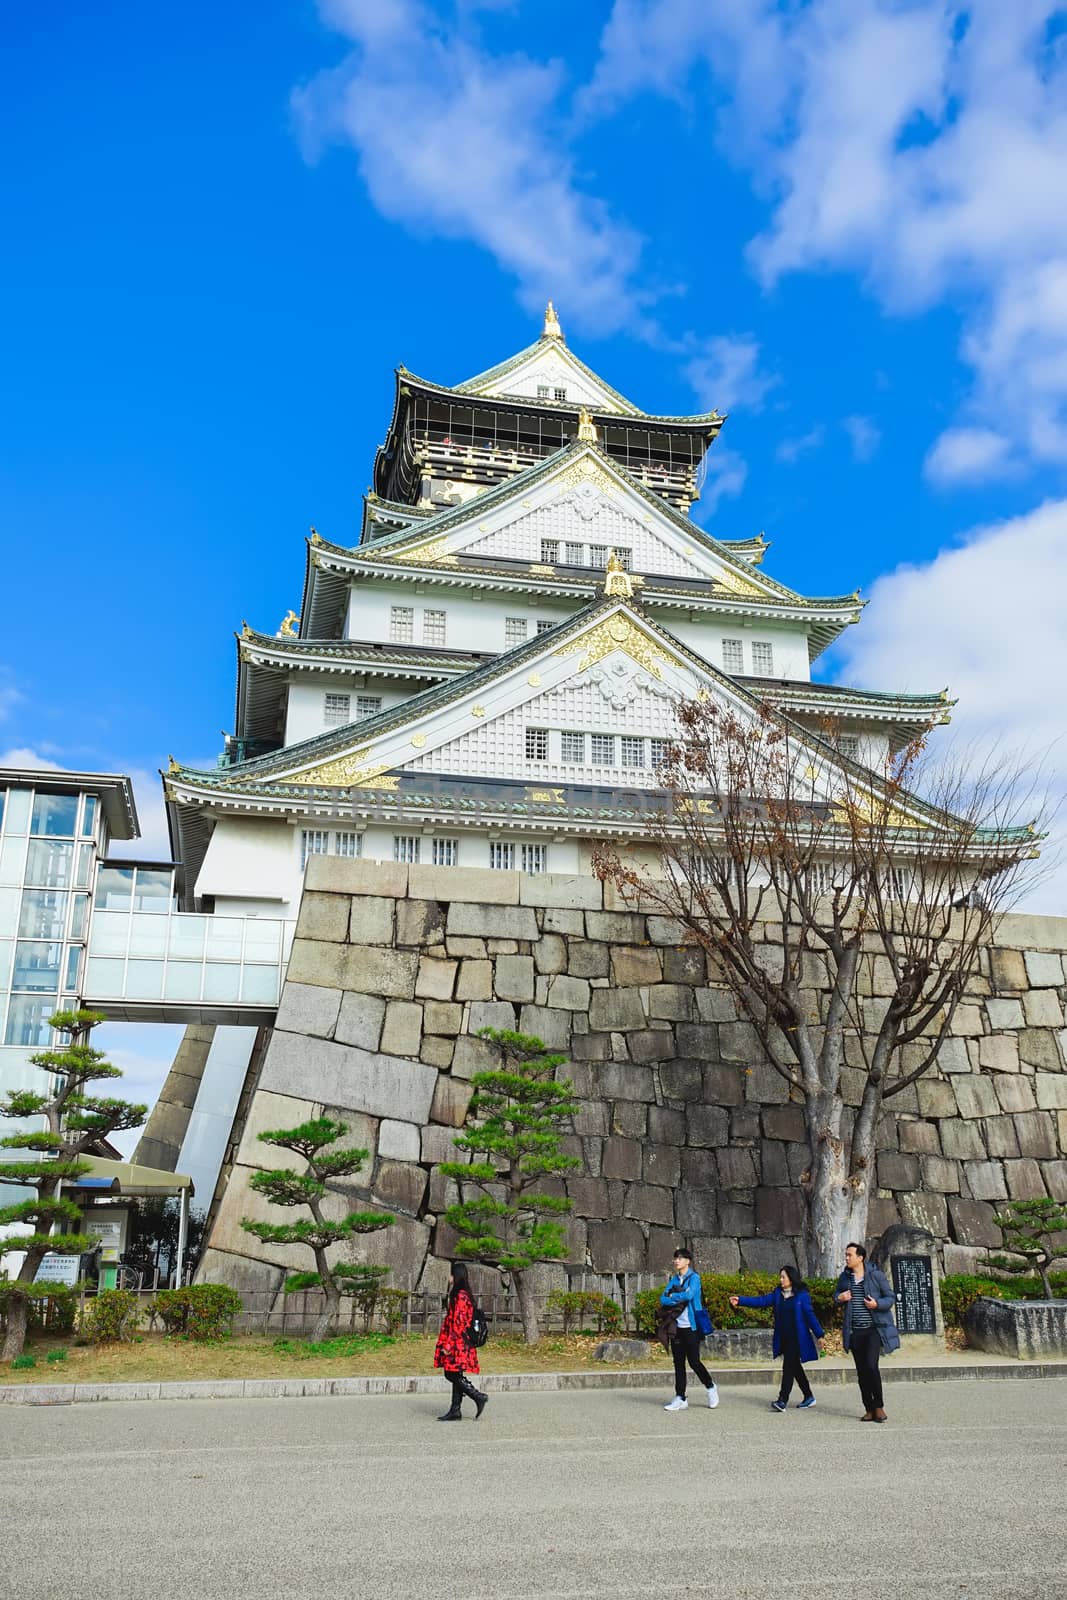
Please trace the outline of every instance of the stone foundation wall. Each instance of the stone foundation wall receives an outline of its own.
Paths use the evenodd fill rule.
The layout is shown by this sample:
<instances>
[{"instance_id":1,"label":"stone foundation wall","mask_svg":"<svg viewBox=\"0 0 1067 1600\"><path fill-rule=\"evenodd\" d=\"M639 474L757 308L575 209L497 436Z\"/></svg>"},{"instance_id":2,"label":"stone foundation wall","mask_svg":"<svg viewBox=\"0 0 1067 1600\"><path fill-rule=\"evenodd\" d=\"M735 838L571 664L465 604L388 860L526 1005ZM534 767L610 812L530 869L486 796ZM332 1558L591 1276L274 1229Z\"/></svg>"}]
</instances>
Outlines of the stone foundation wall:
<instances>
[{"instance_id":1,"label":"stone foundation wall","mask_svg":"<svg viewBox=\"0 0 1067 1600\"><path fill-rule=\"evenodd\" d=\"M709 983L704 953L682 943L672 920L622 908L614 891L591 879L312 858L277 1023L235 1139L235 1157L209 1237L200 1277L250 1290L278 1289L285 1266L306 1265L305 1253L268 1248L240 1228L241 1217L266 1218L272 1211L247 1185L256 1167L277 1164L256 1133L296 1123L324 1109L343 1117L371 1155L364 1186L337 1200L338 1215L368 1194L399 1217L395 1227L361 1241L361 1255L392 1266L397 1280L431 1291L442 1284L451 1241L439 1215L453 1196L432 1165L456 1156L451 1140L465 1119L473 1074L494 1062L496 1052L476 1034L483 1026L518 1028L567 1053L580 1108L570 1145L585 1169L570 1182L569 1264L601 1271L661 1271L678 1239L688 1241L706 1269L771 1268L799 1255L803 1203L797 1182L809 1164L802 1114L727 993ZM870 1235L899 1220L924 1227L944 1243L948 1271L971 1265L975 1247L999 1243L993 1212L1006 1199L1048 1194L1067 1199L1067 1032L1064 1027L1066 920L1008 917L954 1023L936 1070L899 1094L882 1122ZM874 1015L886 990L886 963L871 959L863 979L864 1003ZM845 1099L857 1105L863 1081L855 1060L845 1071ZM539 1269L544 1288L565 1282L563 1267Z\"/></svg>"}]
</instances>

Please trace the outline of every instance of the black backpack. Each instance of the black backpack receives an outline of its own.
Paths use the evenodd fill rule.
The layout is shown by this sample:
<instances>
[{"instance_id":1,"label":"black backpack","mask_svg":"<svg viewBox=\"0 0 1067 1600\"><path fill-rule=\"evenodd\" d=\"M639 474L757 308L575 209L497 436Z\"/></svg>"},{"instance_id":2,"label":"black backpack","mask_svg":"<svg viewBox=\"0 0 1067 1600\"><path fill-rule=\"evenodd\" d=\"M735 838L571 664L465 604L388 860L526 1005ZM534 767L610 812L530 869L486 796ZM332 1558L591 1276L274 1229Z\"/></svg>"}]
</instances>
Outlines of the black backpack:
<instances>
[{"instance_id":1,"label":"black backpack","mask_svg":"<svg viewBox=\"0 0 1067 1600\"><path fill-rule=\"evenodd\" d=\"M476 1305L466 1336L468 1344L473 1347L478 1348L485 1344L489 1336L489 1324L481 1308Z\"/></svg>"}]
</instances>

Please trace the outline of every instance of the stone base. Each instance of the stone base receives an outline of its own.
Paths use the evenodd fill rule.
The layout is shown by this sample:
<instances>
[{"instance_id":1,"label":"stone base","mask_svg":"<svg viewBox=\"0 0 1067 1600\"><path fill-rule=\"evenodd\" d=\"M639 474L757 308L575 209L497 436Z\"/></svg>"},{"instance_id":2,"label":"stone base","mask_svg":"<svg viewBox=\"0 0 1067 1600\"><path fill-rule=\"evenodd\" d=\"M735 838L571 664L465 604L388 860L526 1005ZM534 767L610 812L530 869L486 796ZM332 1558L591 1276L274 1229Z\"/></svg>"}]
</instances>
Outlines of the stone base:
<instances>
[{"instance_id":1,"label":"stone base","mask_svg":"<svg viewBox=\"0 0 1067 1600\"><path fill-rule=\"evenodd\" d=\"M716 1330L705 1340L703 1351L705 1358L716 1361L768 1361L773 1359L773 1333L771 1329L753 1328Z\"/></svg>"},{"instance_id":2,"label":"stone base","mask_svg":"<svg viewBox=\"0 0 1067 1600\"><path fill-rule=\"evenodd\" d=\"M970 1344L976 1348L1022 1359L1044 1359L1067 1356L1067 1300L1037 1301L1007 1301L980 1295L966 1311L964 1327Z\"/></svg>"},{"instance_id":3,"label":"stone base","mask_svg":"<svg viewBox=\"0 0 1067 1600\"><path fill-rule=\"evenodd\" d=\"M645 1340L635 1339L617 1338L605 1340L595 1348L593 1353L594 1359L610 1362L641 1360L648 1360L650 1353L650 1345Z\"/></svg>"}]
</instances>

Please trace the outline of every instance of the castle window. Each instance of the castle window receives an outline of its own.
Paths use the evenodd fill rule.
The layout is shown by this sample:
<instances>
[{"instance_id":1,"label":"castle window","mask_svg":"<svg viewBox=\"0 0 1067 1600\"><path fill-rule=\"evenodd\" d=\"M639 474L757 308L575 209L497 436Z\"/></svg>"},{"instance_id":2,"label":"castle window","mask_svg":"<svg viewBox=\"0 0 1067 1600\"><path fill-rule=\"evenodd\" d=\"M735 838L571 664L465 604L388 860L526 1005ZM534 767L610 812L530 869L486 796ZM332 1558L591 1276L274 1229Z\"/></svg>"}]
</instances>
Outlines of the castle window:
<instances>
[{"instance_id":1,"label":"castle window","mask_svg":"<svg viewBox=\"0 0 1067 1600\"><path fill-rule=\"evenodd\" d=\"M443 610L423 610L423 644L436 646L445 644L446 612Z\"/></svg>"},{"instance_id":2,"label":"castle window","mask_svg":"<svg viewBox=\"0 0 1067 1600\"><path fill-rule=\"evenodd\" d=\"M357 696L356 703L356 721L379 714L382 708L382 696Z\"/></svg>"},{"instance_id":3,"label":"castle window","mask_svg":"<svg viewBox=\"0 0 1067 1600\"><path fill-rule=\"evenodd\" d=\"M329 846L329 830L302 830L301 847L301 871L305 867L310 856L327 854Z\"/></svg>"},{"instance_id":4,"label":"castle window","mask_svg":"<svg viewBox=\"0 0 1067 1600\"><path fill-rule=\"evenodd\" d=\"M834 741L837 749L842 756L850 760L856 760L859 752L859 739L857 735L843 735L839 734Z\"/></svg>"},{"instance_id":5,"label":"castle window","mask_svg":"<svg viewBox=\"0 0 1067 1600\"><path fill-rule=\"evenodd\" d=\"M542 540L540 547L540 559L542 565L553 565L559 561L559 540Z\"/></svg>"},{"instance_id":6,"label":"castle window","mask_svg":"<svg viewBox=\"0 0 1067 1600\"><path fill-rule=\"evenodd\" d=\"M521 850L522 871L528 873L547 873L547 846L543 844L527 844L523 843Z\"/></svg>"},{"instance_id":7,"label":"castle window","mask_svg":"<svg viewBox=\"0 0 1067 1600\"><path fill-rule=\"evenodd\" d=\"M335 845L334 853L339 857L348 858L359 858L362 854L362 835L355 832L339 832L334 835Z\"/></svg>"},{"instance_id":8,"label":"castle window","mask_svg":"<svg viewBox=\"0 0 1067 1600\"><path fill-rule=\"evenodd\" d=\"M606 568L608 556L608 547L603 545L590 545L590 566L597 569L602 569Z\"/></svg>"},{"instance_id":9,"label":"castle window","mask_svg":"<svg viewBox=\"0 0 1067 1600\"><path fill-rule=\"evenodd\" d=\"M421 838L417 835L394 835L393 848L394 861L410 864L419 863Z\"/></svg>"},{"instance_id":10,"label":"castle window","mask_svg":"<svg viewBox=\"0 0 1067 1600\"><path fill-rule=\"evenodd\" d=\"M391 642L408 643L413 642L414 634L414 608L403 606L392 606L390 613L390 638Z\"/></svg>"},{"instance_id":11,"label":"castle window","mask_svg":"<svg viewBox=\"0 0 1067 1600\"><path fill-rule=\"evenodd\" d=\"M525 732L525 755L527 760L544 761L548 760L548 730L544 728L527 728Z\"/></svg>"},{"instance_id":12,"label":"castle window","mask_svg":"<svg viewBox=\"0 0 1067 1600\"><path fill-rule=\"evenodd\" d=\"M527 619L523 617L505 617L505 648L511 648L524 643L527 637L528 627Z\"/></svg>"},{"instance_id":13,"label":"castle window","mask_svg":"<svg viewBox=\"0 0 1067 1600\"><path fill-rule=\"evenodd\" d=\"M584 564L584 546L579 543L568 542L566 545L566 564L580 566Z\"/></svg>"},{"instance_id":14,"label":"castle window","mask_svg":"<svg viewBox=\"0 0 1067 1600\"><path fill-rule=\"evenodd\" d=\"M536 397L540 399L548 399L550 395L550 386L546 384L538 384L536 388Z\"/></svg>"},{"instance_id":15,"label":"castle window","mask_svg":"<svg viewBox=\"0 0 1067 1600\"><path fill-rule=\"evenodd\" d=\"M899 867L891 867L888 871L885 887L886 894L889 899L897 901L904 901L909 898L912 876L910 869Z\"/></svg>"},{"instance_id":16,"label":"castle window","mask_svg":"<svg viewBox=\"0 0 1067 1600\"><path fill-rule=\"evenodd\" d=\"M556 624L551 620L539 619L536 624L536 631L538 635L543 634L552 629Z\"/></svg>"},{"instance_id":17,"label":"castle window","mask_svg":"<svg viewBox=\"0 0 1067 1600\"><path fill-rule=\"evenodd\" d=\"M567 391L565 387L554 387L553 396L556 401L565 401L567 397Z\"/></svg>"},{"instance_id":18,"label":"castle window","mask_svg":"<svg viewBox=\"0 0 1067 1600\"><path fill-rule=\"evenodd\" d=\"M637 737L623 736L621 740L621 758L623 767L643 768L645 764L645 742L643 738Z\"/></svg>"},{"instance_id":19,"label":"castle window","mask_svg":"<svg viewBox=\"0 0 1067 1600\"><path fill-rule=\"evenodd\" d=\"M436 866L454 867L458 862L458 838L448 838L434 838L432 842L432 863Z\"/></svg>"},{"instance_id":20,"label":"castle window","mask_svg":"<svg viewBox=\"0 0 1067 1600\"><path fill-rule=\"evenodd\" d=\"M515 847L513 843L495 841L489 843L489 868L497 870L510 870L514 869Z\"/></svg>"},{"instance_id":21,"label":"castle window","mask_svg":"<svg viewBox=\"0 0 1067 1600\"><path fill-rule=\"evenodd\" d=\"M654 769L658 769L667 763L669 758L670 741L662 739L651 739L650 746L651 765Z\"/></svg>"},{"instance_id":22,"label":"castle window","mask_svg":"<svg viewBox=\"0 0 1067 1600\"><path fill-rule=\"evenodd\" d=\"M347 724L350 718L351 696L346 693L327 692L324 696L324 726L331 727Z\"/></svg>"},{"instance_id":23,"label":"castle window","mask_svg":"<svg viewBox=\"0 0 1067 1600\"><path fill-rule=\"evenodd\" d=\"M731 673L742 673L744 669L743 644L741 640L731 639L724 639L722 644L723 666L724 670Z\"/></svg>"},{"instance_id":24,"label":"castle window","mask_svg":"<svg viewBox=\"0 0 1067 1600\"><path fill-rule=\"evenodd\" d=\"M753 674L759 676L773 676L774 669L773 662L773 650L771 644L767 643L755 642L752 646L752 656Z\"/></svg>"},{"instance_id":25,"label":"castle window","mask_svg":"<svg viewBox=\"0 0 1067 1600\"><path fill-rule=\"evenodd\" d=\"M628 572L632 570L632 549L628 547L615 546L614 553L624 570Z\"/></svg>"},{"instance_id":26,"label":"castle window","mask_svg":"<svg viewBox=\"0 0 1067 1600\"><path fill-rule=\"evenodd\" d=\"M614 735L591 734L590 739L590 748L591 764L599 766L610 766L614 764Z\"/></svg>"},{"instance_id":27,"label":"castle window","mask_svg":"<svg viewBox=\"0 0 1067 1600\"><path fill-rule=\"evenodd\" d=\"M564 731L561 735L561 759L565 762L584 764L585 758L585 735L580 732Z\"/></svg>"}]
</instances>

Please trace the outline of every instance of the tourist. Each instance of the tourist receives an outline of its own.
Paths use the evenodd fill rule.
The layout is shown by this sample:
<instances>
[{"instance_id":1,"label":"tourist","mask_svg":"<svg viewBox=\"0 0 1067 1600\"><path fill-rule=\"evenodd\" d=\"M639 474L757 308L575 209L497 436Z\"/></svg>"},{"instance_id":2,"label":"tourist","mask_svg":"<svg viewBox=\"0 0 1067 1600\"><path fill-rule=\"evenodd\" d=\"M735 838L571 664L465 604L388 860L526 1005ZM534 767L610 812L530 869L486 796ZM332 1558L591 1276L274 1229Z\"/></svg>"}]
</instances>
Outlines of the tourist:
<instances>
[{"instance_id":1,"label":"tourist","mask_svg":"<svg viewBox=\"0 0 1067 1600\"><path fill-rule=\"evenodd\" d=\"M692 1253L684 1247L677 1247L673 1257L674 1271L661 1296L658 1330L661 1341L673 1356L675 1377L675 1397L663 1408L671 1412L688 1408L686 1363L706 1389L708 1406L714 1409L719 1403L718 1391L713 1379L700 1359L700 1341L711 1329L710 1318L703 1305L701 1279L692 1267Z\"/></svg>"},{"instance_id":2,"label":"tourist","mask_svg":"<svg viewBox=\"0 0 1067 1600\"><path fill-rule=\"evenodd\" d=\"M816 1341L822 1339L824 1332L815 1315L809 1292L798 1269L792 1265L784 1265L779 1272L779 1285L768 1294L760 1296L730 1296L730 1305L758 1308L774 1306L773 1355L781 1356L783 1364L778 1397L770 1403L773 1411L782 1412L786 1409L794 1381L798 1383L802 1396L797 1408L810 1409L817 1404L802 1363L818 1359L819 1351Z\"/></svg>"},{"instance_id":3,"label":"tourist","mask_svg":"<svg viewBox=\"0 0 1067 1600\"><path fill-rule=\"evenodd\" d=\"M467 1374L480 1372L477 1348L469 1342L468 1335L475 1313L475 1303L470 1289L468 1267L463 1261L454 1261L451 1268L445 1312L434 1354L434 1368L443 1369L446 1379L452 1384L452 1402L449 1410L437 1420L444 1421L461 1420L462 1399L464 1395L475 1402L475 1420L479 1420L489 1397L474 1387Z\"/></svg>"},{"instance_id":4,"label":"tourist","mask_svg":"<svg viewBox=\"0 0 1067 1600\"><path fill-rule=\"evenodd\" d=\"M853 1356L865 1411L861 1421L883 1423L887 1420L884 1408L879 1363L882 1351L890 1352L900 1347L900 1339L893 1316L894 1291L882 1272L866 1260L867 1252L862 1244L850 1242L845 1249L845 1268L839 1278L835 1292L836 1301L844 1306L843 1348Z\"/></svg>"}]
</instances>

